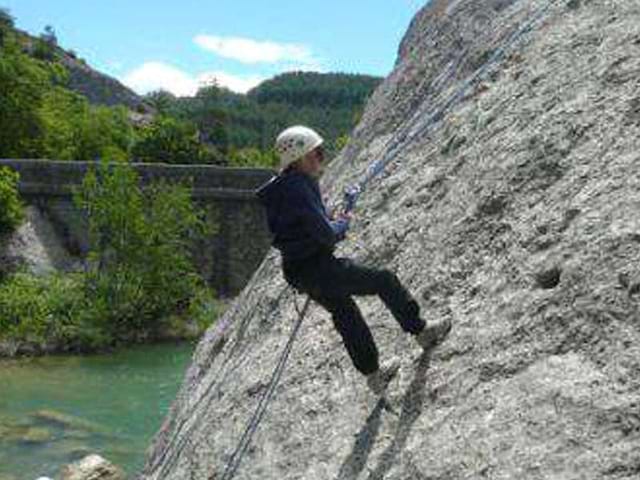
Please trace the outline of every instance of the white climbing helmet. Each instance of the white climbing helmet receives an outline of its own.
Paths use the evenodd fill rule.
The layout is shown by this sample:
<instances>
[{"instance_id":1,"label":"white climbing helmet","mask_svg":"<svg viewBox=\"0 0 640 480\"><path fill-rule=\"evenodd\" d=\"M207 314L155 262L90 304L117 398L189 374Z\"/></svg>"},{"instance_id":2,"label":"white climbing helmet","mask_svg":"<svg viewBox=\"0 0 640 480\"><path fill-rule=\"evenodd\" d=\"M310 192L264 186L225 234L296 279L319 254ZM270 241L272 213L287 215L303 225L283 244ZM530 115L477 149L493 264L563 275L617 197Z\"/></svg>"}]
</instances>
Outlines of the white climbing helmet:
<instances>
[{"instance_id":1,"label":"white climbing helmet","mask_svg":"<svg viewBox=\"0 0 640 480\"><path fill-rule=\"evenodd\" d=\"M280 162L281 171L307 154L324 143L324 139L315 131L305 126L294 126L283 131L277 138L275 147L276 151L280 158Z\"/></svg>"}]
</instances>

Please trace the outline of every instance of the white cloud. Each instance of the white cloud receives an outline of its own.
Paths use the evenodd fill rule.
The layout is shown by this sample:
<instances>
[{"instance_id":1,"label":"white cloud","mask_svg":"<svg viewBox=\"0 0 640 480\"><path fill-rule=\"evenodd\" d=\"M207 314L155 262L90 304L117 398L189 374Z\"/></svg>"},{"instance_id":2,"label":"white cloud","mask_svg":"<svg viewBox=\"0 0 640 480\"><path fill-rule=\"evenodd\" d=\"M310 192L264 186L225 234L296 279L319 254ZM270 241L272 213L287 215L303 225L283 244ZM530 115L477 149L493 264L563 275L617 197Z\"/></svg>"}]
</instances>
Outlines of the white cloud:
<instances>
[{"instance_id":1,"label":"white cloud","mask_svg":"<svg viewBox=\"0 0 640 480\"><path fill-rule=\"evenodd\" d=\"M198 85L197 80L188 74L170 65L159 62L147 62L125 75L122 79L123 83L131 88L139 94L145 94L155 90L164 89L178 96L188 96L193 95L197 91Z\"/></svg>"},{"instance_id":2,"label":"white cloud","mask_svg":"<svg viewBox=\"0 0 640 480\"><path fill-rule=\"evenodd\" d=\"M246 64L292 62L312 66L319 63L309 48L305 45L288 43L280 43L269 41L259 41L248 38L236 37L222 37L210 35L199 35L194 38L194 42L200 47L223 57L236 60Z\"/></svg>"},{"instance_id":3,"label":"white cloud","mask_svg":"<svg viewBox=\"0 0 640 480\"><path fill-rule=\"evenodd\" d=\"M195 76L170 65L160 62L147 62L128 73L121 79L123 83L131 88L139 94L145 94L160 89L168 91L177 96L193 96L199 88L215 79L219 85L239 93L245 93L266 79L266 77L255 75L234 75L223 71L205 72Z\"/></svg>"}]
</instances>

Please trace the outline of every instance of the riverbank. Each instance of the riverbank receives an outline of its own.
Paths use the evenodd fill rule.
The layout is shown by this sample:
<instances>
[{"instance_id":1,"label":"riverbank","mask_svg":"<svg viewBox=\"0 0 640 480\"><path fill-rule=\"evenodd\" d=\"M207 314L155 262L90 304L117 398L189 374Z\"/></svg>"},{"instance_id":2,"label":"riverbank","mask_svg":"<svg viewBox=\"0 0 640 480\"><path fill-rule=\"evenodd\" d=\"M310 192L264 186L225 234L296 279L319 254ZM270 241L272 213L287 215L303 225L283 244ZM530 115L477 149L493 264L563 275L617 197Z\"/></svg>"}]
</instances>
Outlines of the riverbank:
<instances>
[{"instance_id":1,"label":"riverbank","mask_svg":"<svg viewBox=\"0 0 640 480\"><path fill-rule=\"evenodd\" d=\"M213 291L202 285L194 285L187 301L173 301L172 312L163 312L138 300L132 305L125 303L118 309L103 302L100 297L87 293L87 279L80 273L55 273L40 277L26 273L16 273L0 283L0 358L11 358L19 356L39 356L55 354L80 354L109 352L127 345L153 344L197 339L226 309L229 301L216 298ZM152 317L154 310L159 315Z\"/></svg>"},{"instance_id":2,"label":"riverbank","mask_svg":"<svg viewBox=\"0 0 640 480\"><path fill-rule=\"evenodd\" d=\"M146 345L158 345L196 341L206 329L193 324L178 331L168 329L153 335L149 334L144 334L137 338L125 339L111 345L93 348L89 346L76 343L49 341L33 341L25 339L0 339L0 361L25 357L39 357L53 355L85 355L108 354L118 351L119 349Z\"/></svg>"},{"instance_id":3,"label":"riverbank","mask_svg":"<svg viewBox=\"0 0 640 480\"><path fill-rule=\"evenodd\" d=\"M39 357L53 355L85 355L110 354L126 348L137 347L148 345L156 345L177 344L197 341L211 323L215 322L223 313L229 304L229 300L217 300L215 307L211 312L211 317L209 322L182 320L170 322L157 331L142 331L127 338L121 338L109 345L94 346L69 339L34 340L26 338L0 338L0 361L26 357Z\"/></svg>"}]
</instances>

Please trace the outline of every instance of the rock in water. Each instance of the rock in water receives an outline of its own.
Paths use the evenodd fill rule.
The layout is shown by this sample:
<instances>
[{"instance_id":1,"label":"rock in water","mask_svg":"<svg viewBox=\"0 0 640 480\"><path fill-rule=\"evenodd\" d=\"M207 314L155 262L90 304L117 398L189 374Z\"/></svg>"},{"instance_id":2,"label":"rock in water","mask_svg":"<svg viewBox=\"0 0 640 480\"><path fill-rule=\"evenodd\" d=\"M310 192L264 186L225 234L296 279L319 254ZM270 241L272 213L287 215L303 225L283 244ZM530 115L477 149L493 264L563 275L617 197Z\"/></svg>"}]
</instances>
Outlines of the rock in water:
<instances>
[{"instance_id":1,"label":"rock in water","mask_svg":"<svg viewBox=\"0 0 640 480\"><path fill-rule=\"evenodd\" d=\"M429 135L410 134L390 166L361 199L353 233L358 242L346 242L339 252L370 264L392 268L421 300L425 319L452 318L454 326L448 340L427 358L400 330L376 298L358 298L384 359L397 354L406 360L390 392L397 416L373 405L363 379L354 371L326 312L314 304L304 322L282 380L235 478L244 479L564 479L632 479L640 475L640 287L640 13L637 0L556 1L521 43L486 78L447 113ZM250 415L263 393L296 317L293 294L285 290L277 254L273 251L222 320L232 325L222 338L214 325L201 340L180 392L148 454L142 479L220 478ZM402 43L396 69L372 97L347 149L330 166L322 184L336 200L343 188L361 177L371 161L382 157L387 141L402 138L412 118L428 118L531 14L548 4L548 0L434 0L417 15Z\"/></svg>"},{"instance_id":2,"label":"rock in water","mask_svg":"<svg viewBox=\"0 0 640 480\"><path fill-rule=\"evenodd\" d=\"M88 456L77 462L63 468L61 474L61 480L125 480L126 477L123 471L100 456L94 454Z\"/></svg>"}]
</instances>

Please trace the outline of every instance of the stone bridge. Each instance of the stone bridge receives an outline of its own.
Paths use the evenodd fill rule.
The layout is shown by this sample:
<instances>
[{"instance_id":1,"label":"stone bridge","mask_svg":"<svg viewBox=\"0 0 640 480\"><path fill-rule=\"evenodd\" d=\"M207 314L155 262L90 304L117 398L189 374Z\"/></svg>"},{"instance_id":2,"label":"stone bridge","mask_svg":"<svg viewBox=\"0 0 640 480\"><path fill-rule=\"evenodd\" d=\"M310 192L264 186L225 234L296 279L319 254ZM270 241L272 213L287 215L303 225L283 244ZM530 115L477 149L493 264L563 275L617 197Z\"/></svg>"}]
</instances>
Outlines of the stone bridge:
<instances>
[{"instance_id":1,"label":"stone bridge","mask_svg":"<svg viewBox=\"0 0 640 480\"><path fill-rule=\"evenodd\" d=\"M197 265L201 273L220 295L228 296L237 294L248 281L269 248L270 238L263 209L255 197L255 189L275 173L269 169L229 168L201 165L132 164L138 173L143 185L155 180L163 179L168 182L189 181L193 186L193 198L206 212L208 222L215 230L208 238L199 241L195 248ZM87 253L88 248L86 222L82 214L74 205L73 193L81 183L85 174L92 163L39 160L0 160L0 166L8 166L20 173L19 190L24 202L37 208L49 219L57 235L70 254L80 258Z\"/></svg>"}]
</instances>

